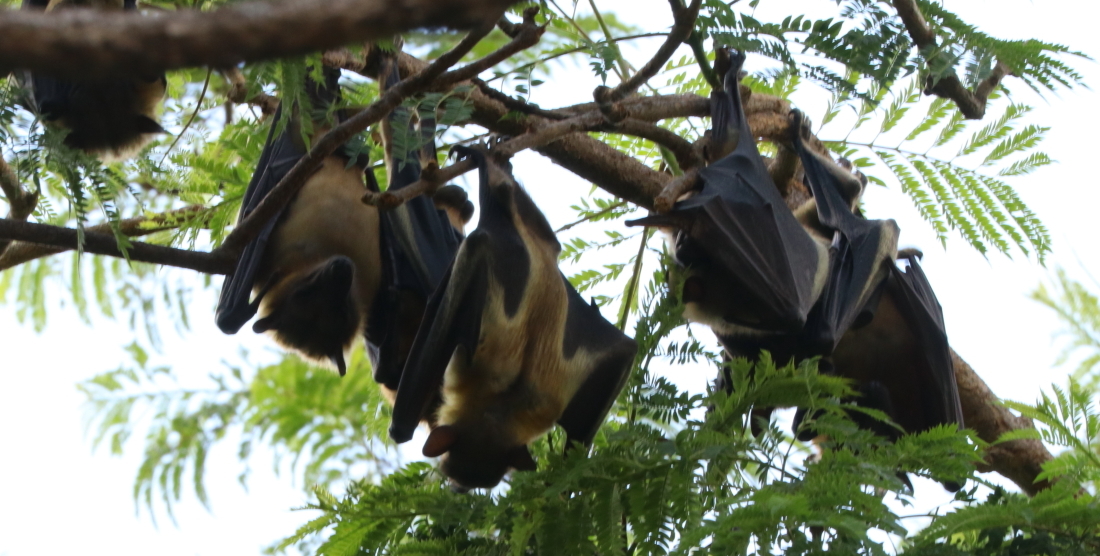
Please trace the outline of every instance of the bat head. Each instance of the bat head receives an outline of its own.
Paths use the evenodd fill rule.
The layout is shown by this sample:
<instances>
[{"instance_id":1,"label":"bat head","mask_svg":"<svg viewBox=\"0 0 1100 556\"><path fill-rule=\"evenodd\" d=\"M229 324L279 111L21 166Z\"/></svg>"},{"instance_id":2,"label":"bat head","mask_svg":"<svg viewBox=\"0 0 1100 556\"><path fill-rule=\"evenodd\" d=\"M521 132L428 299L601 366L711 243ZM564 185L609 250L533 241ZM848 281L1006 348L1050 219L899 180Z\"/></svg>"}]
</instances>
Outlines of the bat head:
<instances>
[{"instance_id":1,"label":"bat head","mask_svg":"<svg viewBox=\"0 0 1100 556\"><path fill-rule=\"evenodd\" d=\"M354 287L355 266L351 259L343 256L335 256L316 265L282 276L276 275L261 293L260 318L252 325L256 333L271 332L279 343L301 352L309 358L331 361L342 375L346 372L344 353L362 328L362 318Z\"/></svg>"},{"instance_id":2,"label":"bat head","mask_svg":"<svg viewBox=\"0 0 1100 556\"><path fill-rule=\"evenodd\" d=\"M465 190L458 186L452 185L447 185L438 189L432 197L434 203L437 209L445 210L452 225L460 234L464 234L464 229L474 214L474 206Z\"/></svg>"},{"instance_id":3,"label":"bat head","mask_svg":"<svg viewBox=\"0 0 1100 556\"><path fill-rule=\"evenodd\" d=\"M526 445L508 442L505 435L491 427L465 427L458 425L439 425L432 430L423 448L423 454L428 457L441 457L441 470L451 480L453 490L465 492L473 488L491 488L496 486L510 469L525 471L535 469L536 465Z\"/></svg>"}]
</instances>

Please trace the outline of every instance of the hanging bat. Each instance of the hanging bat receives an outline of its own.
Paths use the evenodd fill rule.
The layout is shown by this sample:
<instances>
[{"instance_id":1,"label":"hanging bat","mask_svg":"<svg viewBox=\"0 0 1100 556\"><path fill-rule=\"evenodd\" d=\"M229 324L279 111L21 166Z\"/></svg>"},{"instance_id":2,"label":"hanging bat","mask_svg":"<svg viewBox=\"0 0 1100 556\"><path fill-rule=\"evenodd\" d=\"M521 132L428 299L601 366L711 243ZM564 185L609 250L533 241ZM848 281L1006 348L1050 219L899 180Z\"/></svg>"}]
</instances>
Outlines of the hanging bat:
<instances>
[{"instance_id":1,"label":"hanging bat","mask_svg":"<svg viewBox=\"0 0 1100 556\"><path fill-rule=\"evenodd\" d=\"M379 242L379 218L377 209L359 202L366 188L364 175L377 190L371 172L364 173L365 164L350 164L348 155L335 153L324 160L321 169L309 178L291 204L271 220L244 250L233 273L225 278L215 318L221 331L233 335L259 311L260 317L253 325L254 332L271 332L277 342L311 359L331 362L343 376L346 370L344 355L363 328L366 315L380 290L382 261ZM278 107L261 157L244 197L239 218L244 219L308 151L302 139L301 118L310 116L296 109L282 133L276 135L283 106ZM314 109L323 113L339 98L339 70L325 68L323 84L307 79L307 94ZM312 124L315 131L322 135L327 123L320 119Z\"/></svg>"},{"instance_id":2,"label":"hanging bat","mask_svg":"<svg viewBox=\"0 0 1100 556\"><path fill-rule=\"evenodd\" d=\"M462 240L464 227L473 214L473 205L462 188L451 185L440 188L431 198L419 196L381 214L381 231L385 286L372 311L366 327L375 380L391 392L396 390L429 298L442 279ZM395 109L383 123L383 135L391 191L412 185L420 178L422 167L436 163L434 110L417 111L418 123L404 106ZM396 57L387 54L383 59L381 87L387 90L400 80ZM410 131L404 134L396 133L395 127Z\"/></svg>"},{"instance_id":3,"label":"hanging bat","mask_svg":"<svg viewBox=\"0 0 1100 556\"><path fill-rule=\"evenodd\" d=\"M63 141L66 146L109 159L123 158L141 148L153 135L166 132L157 121L157 111L166 90L166 81L164 73L142 76L76 80L63 79L37 72L22 72L21 79L23 87L28 91L26 105L48 124L70 130ZM103 10L136 10L136 0L24 0L23 9L43 9L48 12L57 9L91 8Z\"/></svg>"},{"instance_id":4,"label":"hanging bat","mask_svg":"<svg viewBox=\"0 0 1100 556\"><path fill-rule=\"evenodd\" d=\"M571 442L590 443L628 377L637 349L636 343L603 318L595 305L586 303L557 268L560 246L547 220L506 169L489 160L486 153L476 148L455 147L453 151L474 161L480 170L479 194L481 213L478 227L465 240L440 285L431 298L398 388L389 435L399 443L408 441L425 415L432 429L422 451L426 457L442 456L441 468L457 490L496 486L510 468L523 470L535 468L526 445L553 427L555 421L562 426ZM436 395L441 395L441 405L433 412Z\"/></svg>"},{"instance_id":5,"label":"hanging bat","mask_svg":"<svg viewBox=\"0 0 1100 556\"><path fill-rule=\"evenodd\" d=\"M678 201L670 212L627 222L628 226L658 226L670 234L672 254L678 266L688 269L683 288L686 319L710 326L734 355L744 355L755 359L761 347L755 344L782 338L790 346L768 345L774 351L795 350L797 344L787 341L805 329L807 319L828 279L830 238L809 227L790 211L777 190L757 149L743 109L739 88L739 75L746 55L737 51L728 60L729 68L724 77L724 90L711 94L712 125L709 158L718 158L700 172L699 182L690 197ZM735 346L742 338L753 345Z\"/></svg>"}]
</instances>

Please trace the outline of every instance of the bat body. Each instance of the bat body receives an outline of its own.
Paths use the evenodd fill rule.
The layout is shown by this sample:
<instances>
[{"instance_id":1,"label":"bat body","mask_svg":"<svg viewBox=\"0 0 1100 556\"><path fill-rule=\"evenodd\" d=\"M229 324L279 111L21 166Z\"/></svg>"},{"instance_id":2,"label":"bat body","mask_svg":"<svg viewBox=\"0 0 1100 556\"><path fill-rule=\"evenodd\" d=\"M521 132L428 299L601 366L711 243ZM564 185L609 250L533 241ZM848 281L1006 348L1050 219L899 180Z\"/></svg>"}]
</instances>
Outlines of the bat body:
<instances>
[{"instance_id":1,"label":"bat body","mask_svg":"<svg viewBox=\"0 0 1100 556\"><path fill-rule=\"evenodd\" d=\"M717 152L708 153L716 160L700 172L699 185L691 196L681 200L667 213L627 222L630 226L643 225L660 227L672 236L670 242L674 259L687 273L683 290L686 319L710 326L724 343L736 344L740 338L754 344L783 340L804 330L810 313L828 279L830 238L803 223L788 209L772 180L758 151L741 102L738 77L745 55L737 52L725 77L724 91L712 93L712 131L710 142Z\"/></svg>"},{"instance_id":2,"label":"bat body","mask_svg":"<svg viewBox=\"0 0 1100 556\"><path fill-rule=\"evenodd\" d=\"M165 131L157 121L157 111L166 90L166 80L163 73L154 75L83 80L62 79L36 72L24 72L20 79L29 93L27 103L46 123L70 130L64 141L67 146L109 159L122 158L139 149L154 135ZM136 0L24 0L24 9L44 9L48 11L81 7L105 10L136 10Z\"/></svg>"},{"instance_id":3,"label":"bat body","mask_svg":"<svg viewBox=\"0 0 1100 556\"><path fill-rule=\"evenodd\" d=\"M598 308L585 302L557 268L560 245L544 216L506 170L489 161L481 150L455 147L460 155L473 158L481 170L479 190L481 213L478 227L466 238L440 286L432 296L400 382L389 435L397 442L406 442L425 415L433 428L423 450L428 457L442 456L441 468L457 489L495 486L510 468L523 470L535 467L526 445L559 423L572 441L590 443L626 380L636 352L637 344L600 315ZM438 410L431 407L442 387Z\"/></svg>"},{"instance_id":4,"label":"bat body","mask_svg":"<svg viewBox=\"0 0 1100 556\"><path fill-rule=\"evenodd\" d=\"M217 324L225 333L235 333L259 311L260 318L253 325L254 332L270 332L279 343L312 359L330 362L343 374L346 368L344 355L356 337L363 332L366 316L380 289L382 264L378 210L359 201L366 189L364 166L350 163L348 157L336 154L324 159L321 169L310 177L290 205L263 228L257 238L246 247L233 274L228 275L223 286L216 317ZM279 106L258 165L244 197L240 218L245 218L308 151L301 138L300 114L295 114L280 135L275 134L283 107ZM326 83L310 82L307 88L314 108L324 110L339 97L339 70L325 70ZM323 134L324 122L314 122L314 128Z\"/></svg>"},{"instance_id":5,"label":"bat body","mask_svg":"<svg viewBox=\"0 0 1100 556\"><path fill-rule=\"evenodd\" d=\"M443 186L431 197L419 196L381 214L381 230L385 286L370 316L367 333L375 380L386 388L389 394L397 390L402 372L429 298L442 279L462 241L464 227L473 214L473 206L464 190L456 186ZM382 124L391 191L414 184L420 177L422 168L436 163L434 112L418 111L415 121L407 108L402 106L395 109ZM382 88L390 88L400 80L396 59L388 55L383 60Z\"/></svg>"},{"instance_id":6,"label":"bat body","mask_svg":"<svg viewBox=\"0 0 1100 556\"><path fill-rule=\"evenodd\" d=\"M366 189L379 190L365 157L338 152L325 159L320 170L311 176L284 212L272 220L244 250L234 273L225 278L216 319L221 330L232 335L259 312L253 331L270 333L280 344L319 362L330 362L342 374L346 371L345 355L357 336L364 335L374 364L376 380L395 391L425 305L461 241L461 230L453 227L450 213L460 225L469 220L472 208L461 188L446 185L434 199L418 198L397 209L383 213L360 200ZM241 206L241 219L249 214L307 152L297 114L283 132L276 137L277 113L258 165ZM307 94L314 109L323 112L339 98L339 70L325 69L325 84L307 82ZM419 178L421 146L400 154L406 165L390 160L390 188L406 187ZM316 136L323 135L328 124L317 120L313 126ZM392 113L387 120L398 119L408 126L408 119ZM429 146L432 131L421 122L420 130L426 130Z\"/></svg>"}]
</instances>

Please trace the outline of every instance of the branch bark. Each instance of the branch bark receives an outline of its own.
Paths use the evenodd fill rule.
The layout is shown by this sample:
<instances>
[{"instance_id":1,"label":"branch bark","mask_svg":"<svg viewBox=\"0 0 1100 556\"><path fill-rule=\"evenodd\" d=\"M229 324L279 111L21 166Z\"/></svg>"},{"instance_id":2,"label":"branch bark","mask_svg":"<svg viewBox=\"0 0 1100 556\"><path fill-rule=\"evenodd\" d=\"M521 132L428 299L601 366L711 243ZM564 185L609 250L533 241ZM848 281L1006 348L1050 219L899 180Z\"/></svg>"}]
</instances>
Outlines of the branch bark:
<instances>
[{"instance_id":1,"label":"branch bark","mask_svg":"<svg viewBox=\"0 0 1100 556\"><path fill-rule=\"evenodd\" d=\"M442 27L465 29L496 22L506 8L517 0L286 0L274 2L252 2L228 5L208 13L186 10L145 14L88 10L64 10L53 13L24 10L0 10L0 76L16 68L29 68L65 77L102 77L109 74L148 74L177 68L203 66L227 68L243 62L305 54L353 43L387 38L412 29Z\"/></svg>"},{"instance_id":2,"label":"branch bark","mask_svg":"<svg viewBox=\"0 0 1100 556\"><path fill-rule=\"evenodd\" d=\"M226 274L234 269L235 259L222 253L194 251L150 244L141 242L133 242L128 251L129 260L189 269L209 274ZM2 219L0 223L0 237L68 250L78 248L78 229ZM83 252L122 258L123 254L112 234L85 230Z\"/></svg>"},{"instance_id":3,"label":"branch bark","mask_svg":"<svg viewBox=\"0 0 1100 556\"><path fill-rule=\"evenodd\" d=\"M983 441L993 443L1005 433L1018 429L1035 428L1032 419L1015 415L1008 409L998 404L998 398L966 362L957 353L951 352L962 406L965 425L976 432ZM1036 478L1042 470L1042 465L1053 458L1042 442L1034 439L1023 439L992 445L985 451L985 465L979 467L980 472L994 471L1013 481L1027 494L1033 495L1051 485L1046 481L1036 482Z\"/></svg>"},{"instance_id":4,"label":"branch bark","mask_svg":"<svg viewBox=\"0 0 1100 556\"><path fill-rule=\"evenodd\" d=\"M26 191L23 187L17 175L2 156L0 156L0 189L9 203L9 213L6 219L23 222L35 211L38 200L38 193ZM0 239L0 257L10 248L11 240L7 239Z\"/></svg>"},{"instance_id":5,"label":"branch bark","mask_svg":"<svg viewBox=\"0 0 1100 556\"><path fill-rule=\"evenodd\" d=\"M207 210L203 205L194 205L152 216L123 219L118 224L120 232L127 237L139 237L179 227L181 222L193 218ZM74 247L47 245L40 243L18 241L13 243L0 256L0 272L35 259L64 252ZM103 223L85 228L85 233L112 234L111 224Z\"/></svg>"},{"instance_id":6,"label":"branch bark","mask_svg":"<svg viewBox=\"0 0 1100 556\"><path fill-rule=\"evenodd\" d=\"M953 70L938 79L929 78L925 93L953 100L962 114L969 119L979 120L983 118L989 95L1012 70L1008 65L998 60L990 74L972 92L966 88ZM928 24L915 0L892 0L893 5L911 37L921 52L929 53L935 51L937 44L935 33Z\"/></svg>"}]
</instances>

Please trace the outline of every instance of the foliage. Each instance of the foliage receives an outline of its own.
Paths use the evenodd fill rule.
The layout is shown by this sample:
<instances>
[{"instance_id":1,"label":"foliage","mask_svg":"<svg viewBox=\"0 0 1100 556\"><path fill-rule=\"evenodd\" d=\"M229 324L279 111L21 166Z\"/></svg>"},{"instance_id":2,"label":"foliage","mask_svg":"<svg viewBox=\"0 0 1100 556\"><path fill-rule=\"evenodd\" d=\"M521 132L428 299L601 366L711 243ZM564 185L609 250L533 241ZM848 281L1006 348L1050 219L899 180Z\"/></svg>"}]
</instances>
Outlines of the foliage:
<instances>
[{"instance_id":1,"label":"foliage","mask_svg":"<svg viewBox=\"0 0 1100 556\"><path fill-rule=\"evenodd\" d=\"M434 468L421 461L402 466L386 436L390 412L361 352L355 353L343 380L288 356L275 365L230 367L211 375L209 388L184 387L169 367L153 365L163 322L188 328L191 293L211 282L166 279L150 266L90 257L43 258L0 273L0 301L11 305L19 319L43 330L50 299L62 286L85 322L94 308L103 316L127 321L144 335L126 348L133 363L82 382L93 443L120 454L139 436L145 452L132 489L137 504L171 510L188 487L205 503L206 457L217 443L235 442L245 482L257 447L268 445L314 495L308 523L273 549L334 554L416 553L611 554L715 552L745 554L889 553L884 539L903 540L897 551L909 554L1068 554L1097 544L1098 419L1091 397L1076 384L1032 406L1010 405L1043 424L1042 440L1068 449L1045 468L1056 487L1032 499L998 491L980 502L975 488L957 495L958 508L916 535L888 499L910 500L897 472L956 481L970 476L982 442L954 430L936 429L890 444L851 423L848 384L816 372L813 362L796 366L771 361L726 363L736 386L732 394L689 395L660 369L670 365L716 368L718 358L685 326L666 280L664 255L649 232L628 234L619 230L638 208L593 189L574 203L577 220L562 228L563 263L576 267L571 281L603 306L617 307L621 328L632 322L640 350L632 377L591 451L566 450L558 431L533 446L541 470L517 475L492 493L452 494ZM985 123L965 122L949 101L921 96L929 82L959 73L968 87L988 76L994 59L1005 60L1028 86L1044 92L1080 84L1080 76L1063 60L1082 56L1058 44L990 38L933 1L918 2L941 40L936 50L916 51L900 21L881 1L839 0L836 17L817 20L795 15L767 22L740 3L706 0L694 35L778 60L782 67L759 71L744 80L755 91L787 99L814 83L832 94L820 131L827 146L862 169L876 184L895 187L908 196L943 243L955 232L979 252L1023 253L1042 261L1051 248L1049 233L1009 182L1053 162L1037 148L1048 128L1026 122L1031 108L1004 96L994 97ZM170 132L130 160L105 165L62 147L59 136L22 108L16 80L0 85L0 151L24 184L43 193L34 221L79 228L105 222L125 246L122 222L190 206L198 209L144 240L199 250L219 245L235 217L270 124L249 107L224 103L229 84L218 72L190 69L171 72L162 123ZM623 55L624 44L664 34L629 27L589 2L592 13L577 13L578 5L548 1L539 16L548 29L540 43L496 67L486 82L519 100L530 100L545 82L577 63L609 85L637 70ZM1060 290L1034 294L1070 323L1071 349L1099 350L1096 297L1060 275ZM470 129L469 86L406 100L408 116L438 114L440 146L482 137ZM319 57L312 56L244 65L250 95L262 91L311 109L298 92ZM811 426L832 438L818 456L774 422L757 438L748 432L754 409L798 405L816 410ZM643 92L708 95L710 86L693 55L672 60ZM644 139L602 132L593 136L654 168L675 169L668 152ZM406 36L408 47L429 59L455 43L458 35L429 32ZM365 105L377 97L377 86L344 73L345 105ZM701 137L707 122L681 117L658 124L692 142ZM152 8L210 8L232 0L145 0ZM352 146L381 162L382 149L368 129ZM472 53L482 57L508 40L494 31ZM1077 374L1097 384L1096 357L1088 356ZM397 135L398 151L420 137ZM385 169L376 161L375 172L384 185ZM599 256L597 269L579 267Z\"/></svg>"},{"instance_id":2,"label":"foliage","mask_svg":"<svg viewBox=\"0 0 1100 556\"><path fill-rule=\"evenodd\" d=\"M1096 294L1080 283L1071 279L1063 269L1058 269L1055 282L1049 287L1042 285L1032 293L1032 298L1053 310L1066 327L1061 335L1069 340L1057 364L1064 364L1077 353L1083 353L1073 377L1094 390L1100 390L1100 303Z\"/></svg>"}]
</instances>

